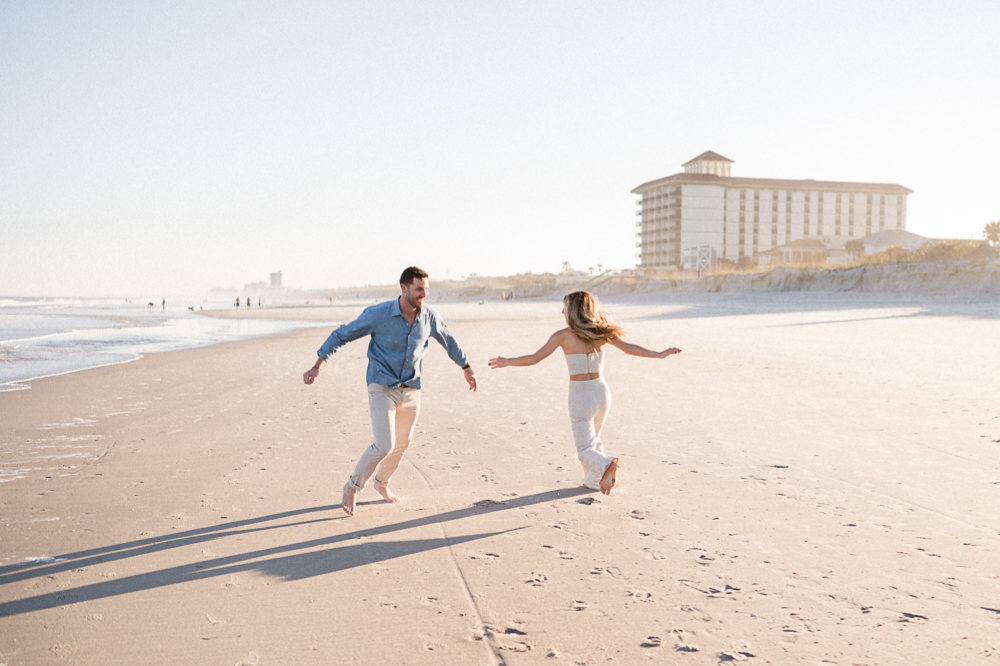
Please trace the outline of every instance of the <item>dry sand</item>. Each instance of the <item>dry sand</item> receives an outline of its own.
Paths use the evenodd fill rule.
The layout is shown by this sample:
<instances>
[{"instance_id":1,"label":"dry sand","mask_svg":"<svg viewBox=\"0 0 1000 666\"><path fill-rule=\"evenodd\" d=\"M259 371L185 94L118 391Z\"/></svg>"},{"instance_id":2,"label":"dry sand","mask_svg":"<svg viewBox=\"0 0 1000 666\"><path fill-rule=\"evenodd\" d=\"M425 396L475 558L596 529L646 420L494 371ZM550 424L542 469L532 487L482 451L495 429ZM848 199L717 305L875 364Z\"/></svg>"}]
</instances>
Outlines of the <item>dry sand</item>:
<instances>
[{"instance_id":1,"label":"dry sand","mask_svg":"<svg viewBox=\"0 0 1000 666\"><path fill-rule=\"evenodd\" d=\"M608 451L623 457L622 486L609 497L583 490L566 414L566 364L556 356L536 367L488 371L488 357L533 352L561 322L558 301L439 305L479 372L481 389L472 395L441 349L433 345L425 364L423 407L415 442L392 485L405 501L390 506L369 487L354 519L339 511L339 490L370 437L364 381L366 344L357 341L338 354L312 387L300 382L327 330L149 356L136 362L35 381L31 390L0 394L0 440L5 483L0 484L0 664L719 664L1000 664L1000 354L996 347L1000 307L991 296L787 293L774 295L633 296L605 301L636 342L653 347L680 346L683 354L656 362L609 352L606 373L615 400L604 437ZM240 316L352 317L359 307L260 311Z\"/></svg>"}]
</instances>

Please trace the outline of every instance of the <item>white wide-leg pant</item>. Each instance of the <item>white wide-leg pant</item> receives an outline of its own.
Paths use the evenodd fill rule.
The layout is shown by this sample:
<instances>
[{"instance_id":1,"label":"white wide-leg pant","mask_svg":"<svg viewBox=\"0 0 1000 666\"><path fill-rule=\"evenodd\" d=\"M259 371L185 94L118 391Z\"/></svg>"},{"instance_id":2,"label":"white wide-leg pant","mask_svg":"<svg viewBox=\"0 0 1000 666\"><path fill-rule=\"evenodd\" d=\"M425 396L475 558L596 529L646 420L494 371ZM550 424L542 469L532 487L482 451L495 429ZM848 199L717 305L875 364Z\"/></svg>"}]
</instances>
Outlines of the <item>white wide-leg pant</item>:
<instances>
[{"instance_id":1,"label":"white wide-leg pant","mask_svg":"<svg viewBox=\"0 0 1000 666\"><path fill-rule=\"evenodd\" d=\"M369 404L374 443L364 451L348 481L349 486L360 492L375 473L375 487L386 488L411 441L420 407L420 389L402 387L391 389L384 385L372 383L368 386Z\"/></svg>"},{"instance_id":2,"label":"white wide-leg pant","mask_svg":"<svg viewBox=\"0 0 1000 666\"><path fill-rule=\"evenodd\" d=\"M610 409L611 401L610 389L603 378L581 381L570 381L568 401L572 432L580 461L584 471L584 486L599 491L601 477L613 457L605 455L600 436L603 425Z\"/></svg>"}]
</instances>

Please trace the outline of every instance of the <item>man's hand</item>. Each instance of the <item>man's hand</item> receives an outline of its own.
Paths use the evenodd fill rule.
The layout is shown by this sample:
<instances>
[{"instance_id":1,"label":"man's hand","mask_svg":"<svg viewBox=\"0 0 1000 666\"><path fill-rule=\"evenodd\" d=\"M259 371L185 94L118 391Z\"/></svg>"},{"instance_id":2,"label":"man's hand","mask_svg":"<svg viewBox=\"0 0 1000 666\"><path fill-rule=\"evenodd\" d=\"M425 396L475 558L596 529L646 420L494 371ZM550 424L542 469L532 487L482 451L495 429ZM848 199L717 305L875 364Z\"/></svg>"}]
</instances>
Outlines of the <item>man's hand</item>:
<instances>
[{"instance_id":1,"label":"man's hand","mask_svg":"<svg viewBox=\"0 0 1000 666\"><path fill-rule=\"evenodd\" d=\"M304 373L303 380L305 384L310 385L314 382L319 373L320 368L327 362L322 357L318 356L314 366Z\"/></svg>"},{"instance_id":2,"label":"man's hand","mask_svg":"<svg viewBox=\"0 0 1000 666\"><path fill-rule=\"evenodd\" d=\"M464 370L464 376L471 390L475 392L477 389L477 379L474 371L469 367Z\"/></svg>"}]
</instances>

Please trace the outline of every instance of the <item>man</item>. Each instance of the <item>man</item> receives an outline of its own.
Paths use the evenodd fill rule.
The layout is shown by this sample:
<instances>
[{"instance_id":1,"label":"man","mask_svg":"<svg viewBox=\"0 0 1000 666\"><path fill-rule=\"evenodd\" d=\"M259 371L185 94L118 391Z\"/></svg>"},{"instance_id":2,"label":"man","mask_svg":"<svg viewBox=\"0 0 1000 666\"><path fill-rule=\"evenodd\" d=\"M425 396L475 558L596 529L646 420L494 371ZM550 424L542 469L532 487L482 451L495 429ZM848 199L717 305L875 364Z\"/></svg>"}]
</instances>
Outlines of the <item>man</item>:
<instances>
[{"instance_id":1,"label":"man","mask_svg":"<svg viewBox=\"0 0 1000 666\"><path fill-rule=\"evenodd\" d=\"M439 315L425 303L429 289L429 275L419 268L412 266L404 270L400 278L401 294L399 298L369 307L354 321L335 330L320 348L317 361L303 376L305 384L312 384L329 357L348 342L369 335L367 380L370 412L374 442L364 452L343 489L342 509L352 517L355 513L357 493L363 489L374 473L374 487L387 502L398 502L400 498L389 490L389 483L411 441L420 406L421 370L423 357L432 337L443 346L452 360L461 367L471 391L477 390L477 380L466 356Z\"/></svg>"}]
</instances>

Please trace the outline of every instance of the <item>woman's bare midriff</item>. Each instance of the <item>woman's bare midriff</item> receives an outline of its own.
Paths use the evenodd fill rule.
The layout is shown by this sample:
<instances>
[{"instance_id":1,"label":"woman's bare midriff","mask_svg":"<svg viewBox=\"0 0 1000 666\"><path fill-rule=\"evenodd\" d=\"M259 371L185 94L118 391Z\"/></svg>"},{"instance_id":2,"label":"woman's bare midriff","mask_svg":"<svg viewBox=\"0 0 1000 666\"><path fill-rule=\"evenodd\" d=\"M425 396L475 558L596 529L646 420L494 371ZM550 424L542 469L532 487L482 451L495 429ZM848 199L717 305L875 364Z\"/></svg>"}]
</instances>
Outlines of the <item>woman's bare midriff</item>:
<instances>
[{"instance_id":1,"label":"woman's bare midriff","mask_svg":"<svg viewBox=\"0 0 1000 666\"><path fill-rule=\"evenodd\" d=\"M600 378L600 373L586 373L582 374L570 375L569 379L572 381L586 381L595 379Z\"/></svg>"}]
</instances>

